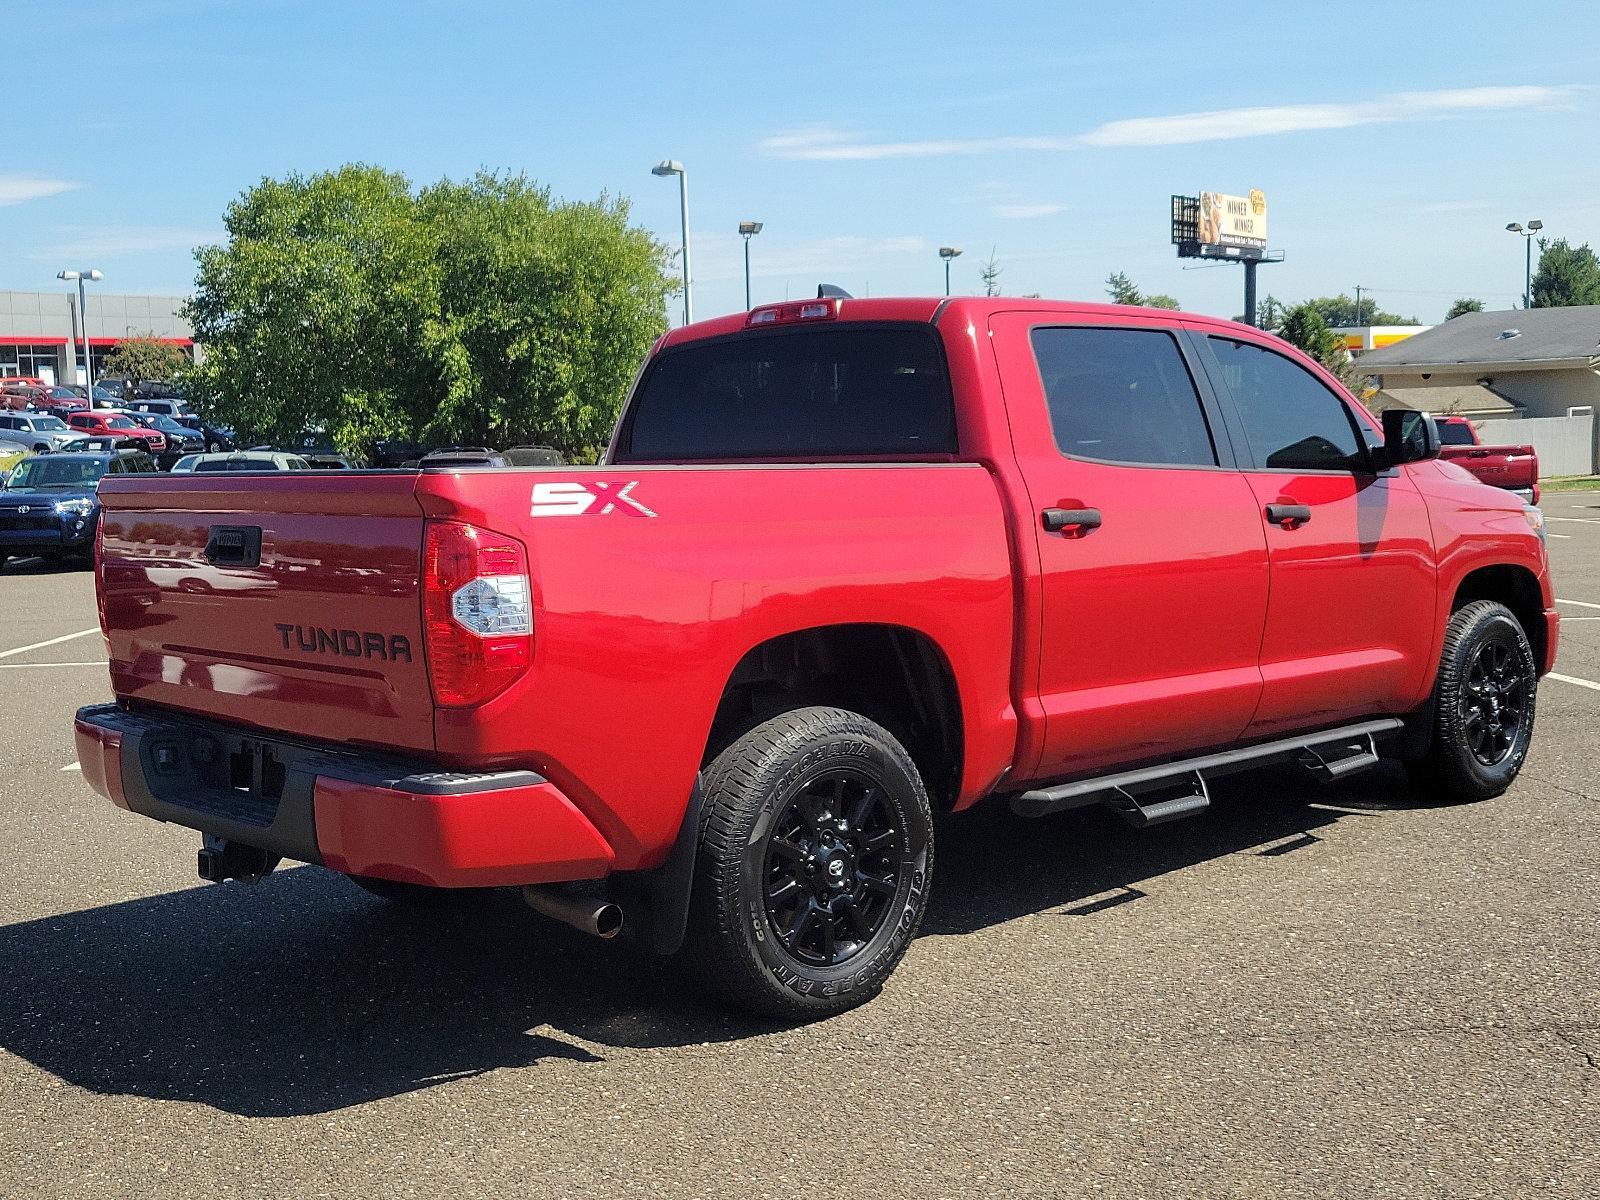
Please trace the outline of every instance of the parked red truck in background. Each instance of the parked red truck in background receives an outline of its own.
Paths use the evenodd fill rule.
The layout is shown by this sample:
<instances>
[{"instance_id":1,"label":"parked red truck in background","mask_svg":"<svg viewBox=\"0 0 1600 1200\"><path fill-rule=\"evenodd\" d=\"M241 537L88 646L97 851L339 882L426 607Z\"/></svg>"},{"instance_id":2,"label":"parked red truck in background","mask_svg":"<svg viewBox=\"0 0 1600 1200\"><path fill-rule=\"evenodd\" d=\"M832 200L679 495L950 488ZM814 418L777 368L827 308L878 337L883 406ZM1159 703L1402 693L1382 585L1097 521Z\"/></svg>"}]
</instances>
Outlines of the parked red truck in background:
<instances>
[{"instance_id":1,"label":"parked red truck in background","mask_svg":"<svg viewBox=\"0 0 1600 1200\"><path fill-rule=\"evenodd\" d=\"M1459 416L1441 416L1436 419L1441 441L1441 458L1462 467L1484 483L1511 491L1532 505L1539 501L1539 469L1536 451L1531 444L1483 446L1476 427L1467 418Z\"/></svg>"},{"instance_id":2,"label":"parked red truck in background","mask_svg":"<svg viewBox=\"0 0 1600 1200\"><path fill-rule=\"evenodd\" d=\"M381 897L420 902L444 889L519 886L537 908L603 934L625 920L665 953L683 948L734 1002L796 1020L831 1014L875 995L915 935L935 879L934 816L999 795L1030 817L1101 803L1141 826L1204 811L1215 774L1278 760L1336 779L1390 754L1407 761L1418 785L1446 798L1485 799L1515 778L1532 738L1537 683L1556 655L1557 626L1538 511L1439 462L1436 427L1420 413L1386 413L1382 430L1316 363L1255 328L1174 312L1010 299L828 299L770 306L672 331L651 352L600 467L112 478L103 483L98 588L116 701L78 714L79 759L89 784L126 809L203 831L202 875L258 879L283 856L335 869Z\"/></svg>"}]
</instances>

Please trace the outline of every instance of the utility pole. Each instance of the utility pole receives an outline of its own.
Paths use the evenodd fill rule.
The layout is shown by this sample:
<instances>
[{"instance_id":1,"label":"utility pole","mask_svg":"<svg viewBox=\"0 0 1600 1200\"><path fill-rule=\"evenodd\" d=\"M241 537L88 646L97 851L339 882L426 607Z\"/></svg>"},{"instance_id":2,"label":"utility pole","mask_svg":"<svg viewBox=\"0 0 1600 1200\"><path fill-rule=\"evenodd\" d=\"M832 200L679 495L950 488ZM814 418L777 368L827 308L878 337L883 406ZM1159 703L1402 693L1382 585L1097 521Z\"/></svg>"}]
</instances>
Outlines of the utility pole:
<instances>
[{"instance_id":1,"label":"utility pole","mask_svg":"<svg viewBox=\"0 0 1600 1200\"><path fill-rule=\"evenodd\" d=\"M1363 316L1362 295L1363 289L1362 285L1355 285L1356 312L1356 319L1354 323L1358 327L1364 325Z\"/></svg>"}]
</instances>

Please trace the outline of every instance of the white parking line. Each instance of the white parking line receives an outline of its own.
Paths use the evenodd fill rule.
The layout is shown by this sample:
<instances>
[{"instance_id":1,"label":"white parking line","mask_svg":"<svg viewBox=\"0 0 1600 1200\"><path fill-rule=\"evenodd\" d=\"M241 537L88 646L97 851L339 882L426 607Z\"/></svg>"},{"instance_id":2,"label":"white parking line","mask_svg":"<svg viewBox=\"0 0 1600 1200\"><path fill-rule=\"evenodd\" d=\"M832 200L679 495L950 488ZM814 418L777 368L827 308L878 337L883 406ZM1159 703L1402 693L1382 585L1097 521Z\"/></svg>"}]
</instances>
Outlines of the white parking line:
<instances>
[{"instance_id":1,"label":"white parking line","mask_svg":"<svg viewBox=\"0 0 1600 1200\"><path fill-rule=\"evenodd\" d=\"M1553 516L1546 515L1545 519L1548 521L1559 521L1577 523L1600 524L1600 519L1578 517L1580 518Z\"/></svg>"},{"instance_id":2,"label":"white parking line","mask_svg":"<svg viewBox=\"0 0 1600 1200\"><path fill-rule=\"evenodd\" d=\"M1600 603L1596 603L1564 599L1558 597L1555 603L1600 610Z\"/></svg>"},{"instance_id":3,"label":"white parking line","mask_svg":"<svg viewBox=\"0 0 1600 1200\"><path fill-rule=\"evenodd\" d=\"M0 659L7 658L34 650L51 646L100 632L99 626L68 634L41 642L23 646L0 652Z\"/></svg>"},{"instance_id":4,"label":"white parking line","mask_svg":"<svg viewBox=\"0 0 1600 1200\"><path fill-rule=\"evenodd\" d=\"M1547 536L1550 537L1570 540L1573 535L1555 533L1553 532L1547 532Z\"/></svg>"},{"instance_id":5,"label":"white parking line","mask_svg":"<svg viewBox=\"0 0 1600 1200\"><path fill-rule=\"evenodd\" d=\"M56 663L10 663L0 664L0 670L11 669L38 669L72 667L103 667L108 665L107 660L93 660L89 661Z\"/></svg>"},{"instance_id":6,"label":"white parking line","mask_svg":"<svg viewBox=\"0 0 1600 1200\"><path fill-rule=\"evenodd\" d=\"M1600 691L1600 683L1580 678L1552 672L1545 677L1551 679L1597 691Z\"/></svg>"},{"instance_id":7,"label":"white parking line","mask_svg":"<svg viewBox=\"0 0 1600 1200\"><path fill-rule=\"evenodd\" d=\"M59 769L60 773L64 773L81 770L81 764L75 761Z\"/></svg>"}]
</instances>

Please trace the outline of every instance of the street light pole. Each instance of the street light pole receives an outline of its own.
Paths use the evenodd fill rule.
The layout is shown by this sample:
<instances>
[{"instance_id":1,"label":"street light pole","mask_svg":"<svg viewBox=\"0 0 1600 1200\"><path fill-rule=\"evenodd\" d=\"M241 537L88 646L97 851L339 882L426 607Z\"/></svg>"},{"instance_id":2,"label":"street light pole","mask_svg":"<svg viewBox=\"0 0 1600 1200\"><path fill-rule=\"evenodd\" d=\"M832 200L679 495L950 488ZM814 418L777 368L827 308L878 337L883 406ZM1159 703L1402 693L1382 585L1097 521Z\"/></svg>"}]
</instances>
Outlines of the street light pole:
<instances>
[{"instance_id":1,"label":"street light pole","mask_svg":"<svg viewBox=\"0 0 1600 1200\"><path fill-rule=\"evenodd\" d=\"M945 246L940 248L939 255L944 262L945 272L945 293L947 297L951 294L950 271L952 259L961 255L963 251L956 247Z\"/></svg>"},{"instance_id":2,"label":"street light pole","mask_svg":"<svg viewBox=\"0 0 1600 1200\"><path fill-rule=\"evenodd\" d=\"M1525 274L1524 309L1532 309L1531 286L1531 243L1533 238L1543 227L1542 220L1531 220L1525 228L1521 223L1513 222L1506 226L1507 230L1523 236L1525 240Z\"/></svg>"},{"instance_id":3,"label":"street light pole","mask_svg":"<svg viewBox=\"0 0 1600 1200\"><path fill-rule=\"evenodd\" d=\"M100 282L104 276L97 268L86 270L65 270L58 272L57 278L65 281L77 283L79 301L78 316L80 325L85 378L85 384L92 394L94 379L87 322L85 282Z\"/></svg>"},{"instance_id":4,"label":"street light pole","mask_svg":"<svg viewBox=\"0 0 1600 1200\"><path fill-rule=\"evenodd\" d=\"M738 229L744 240L744 263L746 308L748 312L751 307L750 241L751 237L760 233L763 227L763 223L758 221L740 221Z\"/></svg>"},{"instance_id":5,"label":"street light pole","mask_svg":"<svg viewBox=\"0 0 1600 1200\"><path fill-rule=\"evenodd\" d=\"M692 323L692 280L688 217L687 175L683 164L676 160L664 160L652 169L652 174L661 177L676 175L679 179L680 195L682 274L684 289L684 321L686 325Z\"/></svg>"}]
</instances>

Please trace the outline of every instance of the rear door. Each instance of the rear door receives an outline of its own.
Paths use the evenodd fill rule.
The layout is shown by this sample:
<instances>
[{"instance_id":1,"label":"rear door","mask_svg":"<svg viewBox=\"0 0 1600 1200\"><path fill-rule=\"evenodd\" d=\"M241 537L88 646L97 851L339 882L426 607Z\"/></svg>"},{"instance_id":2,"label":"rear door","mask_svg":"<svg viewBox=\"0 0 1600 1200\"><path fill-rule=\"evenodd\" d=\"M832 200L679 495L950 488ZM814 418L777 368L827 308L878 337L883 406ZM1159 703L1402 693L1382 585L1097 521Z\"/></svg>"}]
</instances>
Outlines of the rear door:
<instances>
[{"instance_id":1,"label":"rear door","mask_svg":"<svg viewBox=\"0 0 1600 1200\"><path fill-rule=\"evenodd\" d=\"M1431 678L1437 595L1431 529L1422 497L1402 471L1375 471L1368 448L1371 423L1319 375L1263 339L1206 333L1196 338L1225 407L1268 546L1271 565L1271 598L1261 650L1262 702L1249 731L1252 737L1322 726L1377 713L1405 712L1421 702Z\"/></svg>"},{"instance_id":2,"label":"rear door","mask_svg":"<svg viewBox=\"0 0 1600 1200\"><path fill-rule=\"evenodd\" d=\"M1130 321L1111 327L1021 311L990 318L1016 454L1032 501L1031 527L1019 533L1037 539L1043 619L1037 685L1046 725L1036 777L1048 778L1228 744L1245 730L1262 692L1257 660L1267 607L1266 539L1250 487L1232 463L1230 445L1181 331L1157 322Z\"/></svg>"}]
</instances>

